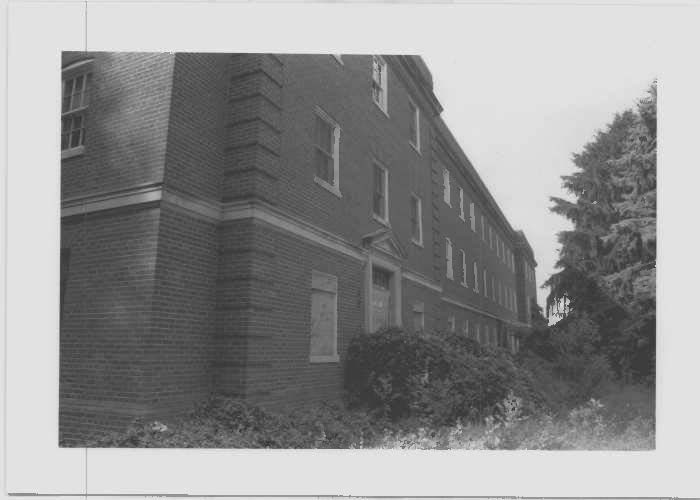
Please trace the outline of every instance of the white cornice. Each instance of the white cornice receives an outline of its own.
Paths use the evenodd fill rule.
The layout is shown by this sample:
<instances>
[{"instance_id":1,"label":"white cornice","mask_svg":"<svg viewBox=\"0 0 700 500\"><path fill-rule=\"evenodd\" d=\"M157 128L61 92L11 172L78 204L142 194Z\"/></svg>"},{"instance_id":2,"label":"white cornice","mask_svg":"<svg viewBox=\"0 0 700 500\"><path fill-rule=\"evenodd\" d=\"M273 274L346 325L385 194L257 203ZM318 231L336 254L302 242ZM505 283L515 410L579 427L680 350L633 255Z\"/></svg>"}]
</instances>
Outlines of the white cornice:
<instances>
[{"instance_id":1,"label":"white cornice","mask_svg":"<svg viewBox=\"0 0 700 500\"><path fill-rule=\"evenodd\" d=\"M266 203L258 202L238 202L220 203L198 199L194 197L168 189L164 189L160 183L140 186L132 190L89 195L84 197L67 199L62 202L61 217L66 217L117 208L160 201L169 204L212 222L221 222L251 219L263 222L298 237L363 262L367 261L369 251L337 235L280 210ZM396 264L400 269L403 278L441 294L444 290L439 283L420 273L404 268L397 259ZM521 323L497 316L478 308L442 295L441 301L517 326L527 326Z\"/></svg>"}]
</instances>

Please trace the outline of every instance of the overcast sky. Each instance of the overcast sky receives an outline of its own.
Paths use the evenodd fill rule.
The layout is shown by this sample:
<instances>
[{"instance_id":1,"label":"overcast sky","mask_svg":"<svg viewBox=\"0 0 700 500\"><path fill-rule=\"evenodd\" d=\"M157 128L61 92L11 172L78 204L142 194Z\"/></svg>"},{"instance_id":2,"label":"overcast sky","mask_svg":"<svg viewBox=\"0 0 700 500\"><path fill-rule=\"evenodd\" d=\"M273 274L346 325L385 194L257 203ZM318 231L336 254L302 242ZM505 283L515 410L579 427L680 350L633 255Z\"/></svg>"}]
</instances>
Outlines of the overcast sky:
<instances>
[{"instance_id":1,"label":"overcast sky","mask_svg":"<svg viewBox=\"0 0 700 500\"><path fill-rule=\"evenodd\" d=\"M433 74L435 91L444 108L443 117L514 228L523 229L536 255L538 287L553 273L558 248L556 233L569 227L565 219L550 212L550 196L566 196L562 189L560 176L574 172L571 155L592 139L595 132L610 122L615 113L634 106L657 75L654 63L651 19L641 8L636 14L627 10L624 37L615 15L587 19L585 10L569 9L553 13L551 8L544 19L531 10L532 15L501 17L508 31L508 36L500 36L477 26L458 36L465 51L439 51L422 54ZM537 302L544 307L547 290L539 289Z\"/></svg>"}]
</instances>

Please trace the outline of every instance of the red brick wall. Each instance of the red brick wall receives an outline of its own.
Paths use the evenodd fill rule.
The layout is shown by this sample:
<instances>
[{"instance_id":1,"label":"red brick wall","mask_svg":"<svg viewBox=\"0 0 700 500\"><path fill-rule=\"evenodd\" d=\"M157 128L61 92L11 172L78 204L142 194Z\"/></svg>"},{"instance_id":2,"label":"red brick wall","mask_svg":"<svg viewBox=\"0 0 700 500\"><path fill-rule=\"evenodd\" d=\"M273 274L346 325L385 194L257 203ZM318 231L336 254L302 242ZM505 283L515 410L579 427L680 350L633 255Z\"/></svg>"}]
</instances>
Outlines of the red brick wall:
<instances>
[{"instance_id":1,"label":"red brick wall","mask_svg":"<svg viewBox=\"0 0 700 500\"><path fill-rule=\"evenodd\" d=\"M144 376L144 369L149 360L143 349L144 342L150 335L156 268L156 250L158 239L159 209L140 207L136 209L115 210L62 219L61 247L71 249L60 330L60 383L61 412L70 421L70 415L92 413L83 408L106 403L116 408L125 403L143 403L148 397L148 381Z\"/></svg>"},{"instance_id":2,"label":"red brick wall","mask_svg":"<svg viewBox=\"0 0 700 500\"><path fill-rule=\"evenodd\" d=\"M280 181L278 185L278 199L280 207L320 227L340 235L358 245L361 237L382 227L372 216L372 158L379 159L389 171L389 219L392 229L407 252L409 267L427 275L432 274L432 260L429 244L421 249L410 242L409 200L412 191L423 198L423 237L428 243L431 230L430 196L429 128L424 115L422 131L423 155L418 154L408 142L410 112L407 92L390 65L388 71L388 118L374 103L371 96L372 56L344 55L342 66L332 55L281 55L284 62L283 110ZM320 107L337 122L341 129L340 142L340 198L314 182L313 139L316 106Z\"/></svg>"},{"instance_id":3,"label":"red brick wall","mask_svg":"<svg viewBox=\"0 0 700 500\"><path fill-rule=\"evenodd\" d=\"M148 364L142 369L143 383L147 391L149 401L156 407L186 408L213 391L212 365L214 350L216 289L218 265L218 225L210 220L196 217L165 202L161 206L151 326L149 332L142 339L143 356L148 358Z\"/></svg>"},{"instance_id":4,"label":"red brick wall","mask_svg":"<svg viewBox=\"0 0 700 500\"><path fill-rule=\"evenodd\" d=\"M351 337L362 331L363 313L362 288L364 282L363 263L306 241L261 222L246 221L225 223L222 229L222 264L218 278L228 285L219 296L221 338L218 377L219 388L222 392L243 396L252 401L273 405L299 405L307 402L341 398L342 390L342 376L341 363L313 363L309 362L311 321L311 271L315 270L334 275L338 280L338 350L342 359Z\"/></svg>"},{"instance_id":5,"label":"red brick wall","mask_svg":"<svg viewBox=\"0 0 700 500\"><path fill-rule=\"evenodd\" d=\"M174 56L170 54L128 53L90 53L93 58L90 100L86 115L85 154L62 160L61 173L62 198L66 198L133 187L137 185L162 181L164 165L171 96L171 90ZM84 57L84 53L64 53L64 63L68 64L78 57Z\"/></svg>"},{"instance_id":6,"label":"red brick wall","mask_svg":"<svg viewBox=\"0 0 700 500\"><path fill-rule=\"evenodd\" d=\"M230 56L226 54L192 54L184 53L175 55L172 89L172 95L168 127L165 178L165 187L186 193L201 199L218 201L222 198L223 174L225 161L224 142L226 128L230 123L226 114L226 94L228 83L228 63Z\"/></svg>"}]
</instances>

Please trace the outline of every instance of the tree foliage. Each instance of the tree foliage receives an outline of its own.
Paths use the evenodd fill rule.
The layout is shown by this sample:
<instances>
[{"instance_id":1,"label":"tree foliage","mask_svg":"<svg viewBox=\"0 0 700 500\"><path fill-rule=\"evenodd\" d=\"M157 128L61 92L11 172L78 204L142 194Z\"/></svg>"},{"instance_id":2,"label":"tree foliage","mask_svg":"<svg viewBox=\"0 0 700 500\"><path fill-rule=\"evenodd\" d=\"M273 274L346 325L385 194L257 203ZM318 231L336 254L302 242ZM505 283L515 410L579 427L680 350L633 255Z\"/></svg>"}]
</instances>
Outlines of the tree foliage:
<instances>
[{"instance_id":1,"label":"tree foliage","mask_svg":"<svg viewBox=\"0 0 700 500\"><path fill-rule=\"evenodd\" d=\"M552 211L567 218L572 224L572 229L559 234L560 249L556 272L544 284L551 289L547 301L547 315L589 314L597 323L604 337L601 344L621 372L649 373L653 370L655 325L656 241L656 128L657 88L654 81L646 96L638 101L636 109L616 114L612 122L571 159L577 169L572 175L563 177L563 186L572 196L574 200L552 197Z\"/></svg>"}]
</instances>

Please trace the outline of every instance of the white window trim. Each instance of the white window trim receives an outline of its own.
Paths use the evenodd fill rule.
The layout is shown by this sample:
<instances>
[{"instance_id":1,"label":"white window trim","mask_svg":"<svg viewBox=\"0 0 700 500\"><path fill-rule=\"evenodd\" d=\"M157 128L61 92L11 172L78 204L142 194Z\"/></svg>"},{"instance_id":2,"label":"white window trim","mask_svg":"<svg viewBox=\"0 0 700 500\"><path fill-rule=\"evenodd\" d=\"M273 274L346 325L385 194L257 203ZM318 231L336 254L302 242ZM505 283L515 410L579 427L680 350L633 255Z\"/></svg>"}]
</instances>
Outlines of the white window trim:
<instances>
[{"instance_id":1,"label":"white window trim","mask_svg":"<svg viewBox=\"0 0 700 500\"><path fill-rule=\"evenodd\" d=\"M462 187L459 187L460 201L460 213L459 217L464 221L465 221L464 199L464 192Z\"/></svg>"},{"instance_id":2,"label":"white window trim","mask_svg":"<svg viewBox=\"0 0 700 500\"><path fill-rule=\"evenodd\" d=\"M453 314L448 316L448 329L450 333L455 333L456 331L456 319L454 315Z\"/></svg>"},{"instance_id":3,"label":"white window trim","mask_svg":"<svg viewBox=\"0 0 700 500\"><path fill-rule=\"evenodd\" d=\"M461 283L464 287L468 287L467 280L467 263L466 254L464 250L460 250L462 258L462 279Z\"/></svg>"},{"instance_id":4,"label":"white window trim","mask_svg":"<svg viewBox=\"0 0 700 500\"><path fill-rule=\"evenodd\" d=\"M446 252L445 256L446 262L446 275L447 279L454 280L454 275L453 252L453 247L450 238L446 237L445 240L446 248L445 246Z\"/></svg>"},{"instance_id":5,"label":"white window trim","mask_svg":"<svg viewBox=\"0 0 700 500\"><path fill-rule=\"evenodd\" d=\"M339 167L339 146L341 129L337 122L331 117L321 108L316 105L315 112L315 118L319 117L333 128L333 134L334 138L333 143L333 157L334 179L333 185L327 182L316 175L314 170L314 181L319 185L326 189L341 199L342 197L340 190Z\"/></svg>"},{"instance_id":6,"label":"white window trim","mask_svg":"<svg viewBox=\"0 0 700 500\"><path fill-rule=\"evenodd\" d=\"M463 325L463 332L466 337L469 337L469 320L467 319L465 319Z\"/></svg>"},{"instance_id":7,"label":"white window trim","mask_svg":"<svg viewBox=\"0 0 700 500\"><path fill-rule=\"evenodd\" d=\"M472 231L476 233L476 223L475 210L475 206L473 202L470 202L470 226Z\"/></svg>"},{"instance_id":8,"label":"white window trim","mask_svg":"<svg viewBox=\"0 0 700 500\"><path fill-rule=\"evenodd\" d=\"M479 293L479 280L478 265L476 261L474 261L473 264L474 284L473 289L475 293Z\"/></svg>"},{"instance_id":9,"label":"white window trim","mask_svg":"<svg viewBox=\"0 0 700 500\"><path fill-rule=\"evenodd\" d=\"M451 207L451 184L450 173L447 167L443 167L443 199L446 204Z\"/></svg>"},{"instance_id":10,"label":"white window trim","mask_svg":"<svg viewBox=\"0 0 700 500\"><path fill-rule=\"evenodd\" d=\"M421 144L420 121L420 109L417 104L413 100L409 98L409 101L414 108L415 112L413 114L412 119L414 122L416 133L416 143L413 142L413 138L409 138L409 144L413 147L416 152L421 153Z\"/></svg>"},{"instance_id":11,"label":"white window trim","mask_svg":"<svg viewBox=\"0 0 700 500\"><path fill-rule=\"evenodd\" d=\"M411 199L417 201L417 212L418 228L419 238L417 241L411 234L411 241L418 246L423 247L423 236L422 213L422 200L417 194L411 193Z\"/></svg>"},{"instance_id":12,"label":"white window trim","mask_svg":"<svg viewBox=\"0 0 700 500\"><path fill-rule=\"evenodd\" d=\"M487 270L485 269L483 269L483 284L484 286L483 291L484 297L485 295L488 299L488 293L487 284L488 286L487 277Z\"/></svg>"},{"instance_id":13,"label":"white window trim","mask_svg":"<svg viewBox=\"0 0 700 500\"><path fill-rule=\"evenodd\" d=\"M82 74L86 77L90 72L94 58L77 61L62 68L61 87L66 79L72 79ZM84 143L77 146L61 150L61 160L66 159L84 154L85 150ZM89 102L88 105L84 105L78 108L72 109L65 113L61 112L61 119L63 116L83 113L83 128L86 128L85 123L85 112L88 108ZM85 91L89 94L90 90L87 86L87 80L85 80ZM61 98L63 98L63 88L61 91Z\"/></svg>"},{"instance_id":14,"label":"white window trim","mask_svg":"<svg viewBox=\"0 0 700 500\"><path fill-rule=\"evenodd\" d=\"M387 168L376 159L373 161L373 165L378 167L382 170L384 178L384 210L385 216L384 218L374 212L374 203L372 199L372 214L374 219L384 225L390 226L389 215L389 172ZM372 186L372 195L374 195L374 186Z\"/></svg>"},{"instance_id":15,"label":"white window trim","mask_svg":"<svg viewBox=\"0 0 700 500\"><path fill-rule=\"evenodd\" d=\"M339 362L338 347L338 281L336 276L314 270L312 270L312 279L311 290L318 290L326 292L331 292L335 294L334 307L335 312L334 316L335 320L333 327L334 354L330 355L314 355L310 354L309 359L310 363L324 363Z\"/></svg>"},{"instance_id":16,"label":"white window trim","mask_svg":"<svg viewBox=\"0 0 700 500\"><path fill-rule=\"evenodd\" d=\"M383 102L378 102L374 98L374 94L372 94L372 100L383 113L388 117L388 69L387 64L383 57L374 54L372 64L375 58L382 64L380 65L381 71L381 77ZM373 72L372 74L372 80L373 78Z\"/></svg>"},{"instance_id":17,"label":"white window trim","mask_svg":"<svg viewBox=\"0 0 700 500\"><path fill-rule=\"evenodd\" d=\"M481 219L482 235L482 239L485 243L486 241L485 230L486 226L485 219L485 217L482 213Z\"/></svg>"}]
</instances>

